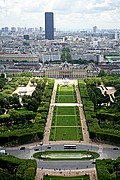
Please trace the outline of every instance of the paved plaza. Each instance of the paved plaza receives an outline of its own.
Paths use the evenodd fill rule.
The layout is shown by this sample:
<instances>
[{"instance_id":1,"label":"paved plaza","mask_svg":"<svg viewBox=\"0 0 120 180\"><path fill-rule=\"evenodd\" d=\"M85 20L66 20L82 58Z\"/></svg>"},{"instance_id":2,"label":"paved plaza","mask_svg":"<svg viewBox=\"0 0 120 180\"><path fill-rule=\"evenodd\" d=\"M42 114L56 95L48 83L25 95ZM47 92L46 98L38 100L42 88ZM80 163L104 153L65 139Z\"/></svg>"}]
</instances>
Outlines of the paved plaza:
<instances>
[{"instance_id":1,"label":"paved plaza","mask_svg":"<svg viewBox=\"0 0 120 180\"><path fill-rule=\"evenodd\" d=\"M90 176L90 180L97 180L97 176L96 169L94 168L83 169L71 170L56 170L42 169L38 168L37 171L37 175L35 179L36 180L43 180L43 176L45 175L58 176L62 176L66 177L70 176L68 177L72 176L70 177L75 176L80 176L85 175L85 174Z\"/></svg>"}]
</instances>

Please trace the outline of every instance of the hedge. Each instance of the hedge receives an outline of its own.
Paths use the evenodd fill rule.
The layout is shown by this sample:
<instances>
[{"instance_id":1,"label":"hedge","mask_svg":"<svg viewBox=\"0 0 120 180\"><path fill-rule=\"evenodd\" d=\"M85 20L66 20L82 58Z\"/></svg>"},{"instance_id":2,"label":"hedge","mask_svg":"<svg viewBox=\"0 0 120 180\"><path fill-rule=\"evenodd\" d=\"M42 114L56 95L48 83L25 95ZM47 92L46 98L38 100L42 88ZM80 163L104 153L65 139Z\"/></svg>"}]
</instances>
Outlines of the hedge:
<instances>
[{"instance_id":1,"label":"hedge","mask_svg":"<svg viewBox=\"0 0 120 180\"><path fill-rule=\"evenodd\" d=\"M3 176L3 179L7 179L6 177L8 177L8 179L14 180L14 179L19 180L34 180L35 178L37 166L37 164L35 160L25 160L19 159L11 155L6 156L2 155L0 155L0 167L1 171L3 171L3 173L0 173L0 178L1 180ZM5 169L6 171L5 173L4 171Z\"/></svg>"},{"instance_id":2,"label":"hedge","mask_svg":"<svg viewBox=\"0 0 120 180\"><path fill-rule=\"evenodd\" d=\"M119 180L120 178L120 174L116 172L120 172L120 165L119 167L120 161L120 157L116 160L107 159L105 160L96 160L96 168L97 172L98 180Z\"/></svg>"},{"instance_id":3,"label":"hedge","mask_svg":"<svg viewBox=\"0 0 120 180\"><path fill-rule=\"evenodd\" d=\"M88 95L86 86L83 80L79 80L78 82L78 86L80 93L83 104L83 107L85 115L87 122L90 138L93 140L108 142L114 144L120 144L120 132L119 130L111 129L101 129L98 123L98 121L97 117L101 115L99 114L96 115L95 111L94 113L94 106ZM107 118L109 114L106 114ZM118 115L117 115L118 117L120 116ZM114 117L113 115L112 119ZM105 114L104 115L105 117Z\"/></svg>"}]
</instances>

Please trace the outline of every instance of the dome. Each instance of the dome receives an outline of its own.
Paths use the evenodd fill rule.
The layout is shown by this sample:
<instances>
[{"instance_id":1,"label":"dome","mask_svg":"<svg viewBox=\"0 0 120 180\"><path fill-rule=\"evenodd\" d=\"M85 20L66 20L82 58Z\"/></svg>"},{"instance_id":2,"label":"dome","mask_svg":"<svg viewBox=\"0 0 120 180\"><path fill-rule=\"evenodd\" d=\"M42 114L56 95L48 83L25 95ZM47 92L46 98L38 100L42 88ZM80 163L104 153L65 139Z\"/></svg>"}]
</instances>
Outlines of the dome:
<instances>
[{"instance_id":1,"label":"dome","mask_svg":"<svg viewBox=\"0 0 120 180\"><path fill-rule=\"evenodd\" d=\"M67 62L66 60L63 65L63 67L69 67L68 63Z\"/></svg>"}]
</instances>

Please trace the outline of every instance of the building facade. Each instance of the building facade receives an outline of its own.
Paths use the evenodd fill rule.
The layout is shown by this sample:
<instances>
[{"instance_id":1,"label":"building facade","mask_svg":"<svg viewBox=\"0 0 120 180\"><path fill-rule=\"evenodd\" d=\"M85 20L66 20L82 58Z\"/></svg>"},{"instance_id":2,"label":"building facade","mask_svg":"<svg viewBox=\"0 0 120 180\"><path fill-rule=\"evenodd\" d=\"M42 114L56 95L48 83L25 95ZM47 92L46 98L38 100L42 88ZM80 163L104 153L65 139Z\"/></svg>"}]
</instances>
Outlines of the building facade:
<instances>
[{"instance_id":1,"label":"building facade","mask_svg":"<svg viewBox=\"0 0 120 180\"><path fill-rule=\"evenodd\" d=\"M54 17L53 12L45 12L45 39L52 40L54 40Z\"/></svg>"},{"instance_id":2,"label":"building facade","mask_svg":"<svg viewBox=\"0 0 120 180\"><path fill-rule=\"evenodd\" d=\"M0 55L0 61L1 61L5 62L3 61L15 62L19 62L23 61L30 62L39 62L39 58L36 54L32 54L28 53L30 54L4 54Z\"/></svg>"},{"instance_id":3,"label":"building facade","mask_svg":"<svg viewBox=\"0 0 120 180\"><path fill-rule=\"evenodd\" d=\"M69 65L65 63L62 66L60 65L55 64L57 65L53 67L42 68L38 70L40 71L35 71L33 72L33 76L43 77L47 76L45 77L54 78L71 78L69 79L76 78L81 78L90 77L94 77L98 76L98 71L93 70L91 71L87 69L83 69L85 68L79 66L78 68L77 66L77 68L71 65Z\"/></svg>"}]
</instances>

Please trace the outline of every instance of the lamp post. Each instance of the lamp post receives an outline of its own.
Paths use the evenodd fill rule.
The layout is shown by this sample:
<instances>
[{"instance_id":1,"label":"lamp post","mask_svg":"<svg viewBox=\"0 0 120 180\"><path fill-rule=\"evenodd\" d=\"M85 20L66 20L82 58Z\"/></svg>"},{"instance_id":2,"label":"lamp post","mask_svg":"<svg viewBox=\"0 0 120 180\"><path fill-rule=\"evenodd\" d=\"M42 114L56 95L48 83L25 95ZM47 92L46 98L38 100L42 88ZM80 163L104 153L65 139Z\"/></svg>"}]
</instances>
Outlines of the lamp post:
<instances>
[{"instance_id":1,"label":"lamp post","mask_svg":"<svg viewBox=\"0 0 120 180\"><path fill-rule=\"evenodd\" d=\"M43 142L40 142L41 150L42 152L42 148Z\"/></svg>"},{"instance_id":2,"label":"lamp post","mask_svg":"<svg viewBox=\"0 0 120 180\"><path fill-rule=\"evenodd\" d=\"M92 150L92 141L91 143L91 152Z\"/></svg>"}]
</instances>

